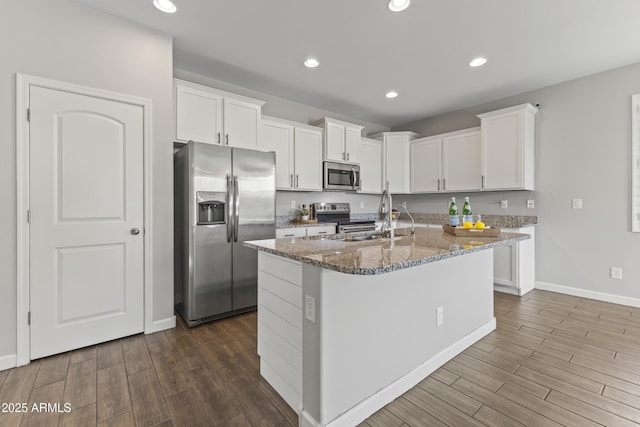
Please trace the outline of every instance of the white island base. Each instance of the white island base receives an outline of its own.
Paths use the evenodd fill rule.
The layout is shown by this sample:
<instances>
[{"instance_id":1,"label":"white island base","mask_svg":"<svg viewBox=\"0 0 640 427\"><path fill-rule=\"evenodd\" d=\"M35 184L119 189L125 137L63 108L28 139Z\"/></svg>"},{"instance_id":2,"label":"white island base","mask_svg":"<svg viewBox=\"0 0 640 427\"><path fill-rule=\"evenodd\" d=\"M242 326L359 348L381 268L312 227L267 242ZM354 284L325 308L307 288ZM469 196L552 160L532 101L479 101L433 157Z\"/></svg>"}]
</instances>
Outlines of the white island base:
<instances>
[{"instance_id":1,"label":"white island base","mask_svg":"<svg viewBox=\"0 0 640 427\"><path fill-rule=\"evenodd\" d=\"M259 252L258 352L261 358L261 374L300 416L299 426L354 426L408 390L463 350L495 329L493 310L493 250L482 250L413 267L376 275L359 275L342 273L263 252ZM440 326L437 313L442 312Z\"/></svg>"}]
</instances>

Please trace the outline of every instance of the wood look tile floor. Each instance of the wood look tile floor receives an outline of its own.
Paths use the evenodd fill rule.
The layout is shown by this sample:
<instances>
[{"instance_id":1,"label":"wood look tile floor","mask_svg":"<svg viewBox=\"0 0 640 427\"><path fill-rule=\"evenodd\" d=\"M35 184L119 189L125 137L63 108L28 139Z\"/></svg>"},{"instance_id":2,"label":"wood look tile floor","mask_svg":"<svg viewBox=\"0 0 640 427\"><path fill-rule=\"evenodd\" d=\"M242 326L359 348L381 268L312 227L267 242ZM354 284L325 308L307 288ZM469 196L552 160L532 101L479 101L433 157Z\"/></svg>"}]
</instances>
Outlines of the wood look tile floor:
<instances>
[{"instance_id":1,"label":"wood look tile floor","mask_svg":"<svg viewBox=\"0 0 640 427\"><path fill-rule=\"evenodd\" d=\"M543 291L535 290L521 298L495 293L496 330L457 356L411 390L364 421L359 427L560 425L569 426L640 426L640 309ZM180 322L177 328L149 335L139 335L35 361L27 366L0 372L0 404L27 403L28 412L0 413L0 426L257 426L280 427L297 425L297 416L259 375L259 362L256 353L256 313L250 313L189 329ZM69 413L34 412L29 409L35 403L70 403L72 409Z\"/></svg>"}]
</instances>

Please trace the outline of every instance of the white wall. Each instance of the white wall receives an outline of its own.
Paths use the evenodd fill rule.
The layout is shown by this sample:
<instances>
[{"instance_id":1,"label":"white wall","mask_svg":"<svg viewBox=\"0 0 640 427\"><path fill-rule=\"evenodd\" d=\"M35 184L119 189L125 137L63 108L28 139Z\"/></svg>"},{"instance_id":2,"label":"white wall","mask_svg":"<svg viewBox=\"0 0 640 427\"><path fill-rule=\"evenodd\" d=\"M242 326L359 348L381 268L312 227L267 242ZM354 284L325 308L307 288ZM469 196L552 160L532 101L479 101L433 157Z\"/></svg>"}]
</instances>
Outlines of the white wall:
<instances>
[{"instance_id":1,"label":"white wall","mask_svg":"<svg viewBox=\"0 0 640 427\"><path fill-rule=\"evenodd\" d=\"M22 73L152 99L153 140L153 230L153 320L166 319L173 315L172 156L172 142L170 133L172 60L172 41L170 37L138 26L67 0L23 0L4 3L0 21L0 124L0 197L3 202L0 206L0 259L0 360L16 353L16 227L15 74Z\"/></svg>"},{"instance_id":2,"label":"white wall","mask_svg":"<svg viewBox=\"0 0 640 427\"><path fill-rule=\"evenodd\" d=\"M539 216L536 243L537 281L584 290L634 298L640 304L640 264L637 257L640 252L640 234L630 232L631 188L631 94L640 93L640 63L618 69L586 77L482 105L401 126L393 130L413 130L426 136L479 125L477 114L527 102L541 104L537 119L536 190L534 194L536 209L525 211ZM511 213L521 213L525 200L530 197L530 192L500 192L496 193L471 194L474 212L499 213L499 199L514 199L518 204ZM441 204L444 197L423 195L408 198L410 210L431 211L434 202ZM609 279L610 266L623 267L623 281ZM583 198L584 210L571 210L571 198Z\"/></svg>"}]
</instances>

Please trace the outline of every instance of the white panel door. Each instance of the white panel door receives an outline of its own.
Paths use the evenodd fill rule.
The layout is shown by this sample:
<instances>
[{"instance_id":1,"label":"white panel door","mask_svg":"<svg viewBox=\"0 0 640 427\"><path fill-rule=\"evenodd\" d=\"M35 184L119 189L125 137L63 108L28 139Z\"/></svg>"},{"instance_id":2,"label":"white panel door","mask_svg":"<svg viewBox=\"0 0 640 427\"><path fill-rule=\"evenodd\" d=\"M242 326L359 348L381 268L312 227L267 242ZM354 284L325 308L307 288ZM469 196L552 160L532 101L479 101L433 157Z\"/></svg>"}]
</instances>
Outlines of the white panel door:
<instances>
[{"instance_id":1,"label":"white panel door","mask_svg":"<svg viewBox=\"0 0 640 427\"><path fill-rule=\"evenodd\" d=\"M32 86L30 92L30 123L29 192L31 217L30 228L30 302L31 318L30 337L31 359L38 358L142 332L143 328L144 253L143 218L143 107L83 95Z\"/></svg>"},{"instance_id":2,"label":"white panel door","mask_svg":"<svg viewBox=\"0 0 640 427\"><path fill-rule=\"evenodd\" d=\"M224 122L225 144L230 146L244 148L256 149L258 144L258 135L261 119L261 106L244 101L231 98L224 98Z\"/></svg>"}]
</instances>

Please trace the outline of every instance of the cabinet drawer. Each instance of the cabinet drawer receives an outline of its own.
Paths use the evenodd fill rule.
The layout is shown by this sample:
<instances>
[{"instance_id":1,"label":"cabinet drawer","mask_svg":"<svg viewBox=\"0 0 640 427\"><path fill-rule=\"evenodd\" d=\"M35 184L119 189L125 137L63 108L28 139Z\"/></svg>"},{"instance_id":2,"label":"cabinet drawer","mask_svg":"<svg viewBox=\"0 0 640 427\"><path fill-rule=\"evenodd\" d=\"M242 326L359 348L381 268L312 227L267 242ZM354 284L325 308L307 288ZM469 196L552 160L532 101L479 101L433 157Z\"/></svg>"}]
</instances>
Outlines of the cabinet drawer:
<instances>
[{"instance_id":1,"label":"cabinet drawer","mask_svg":"<svg viewBox=\"0 0 640 427\"><path fill-rule=\"evenodd\" d=\"M304 227L291 227L293 228L288 228L276 229L276 238L297 237L304 237L307 235L306 228Z\"/></svg>"},{"instance_id":2,"label":"cabinet drawer","mask_svg":"<svg viewBox=\"0 0 640 427\"><path fill-rule=\"evenodd\" d=\"M328 235L336 234L336 227L334 226L316 226L312 227L308 227L307 230L307 236Z\"/></svg>"}]
</instances>

